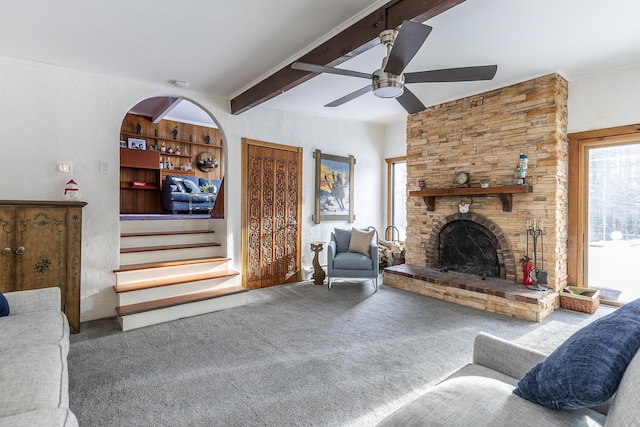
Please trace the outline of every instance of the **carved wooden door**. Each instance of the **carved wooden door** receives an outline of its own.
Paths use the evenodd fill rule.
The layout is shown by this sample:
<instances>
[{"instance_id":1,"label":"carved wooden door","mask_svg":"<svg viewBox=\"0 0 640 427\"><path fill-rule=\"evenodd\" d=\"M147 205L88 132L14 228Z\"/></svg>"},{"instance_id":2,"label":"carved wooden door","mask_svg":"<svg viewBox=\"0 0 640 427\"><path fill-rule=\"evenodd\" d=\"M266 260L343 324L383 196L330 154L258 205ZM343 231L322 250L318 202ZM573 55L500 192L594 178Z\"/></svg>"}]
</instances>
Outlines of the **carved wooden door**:
<instances>
[{"instance_id":1,"label":"carved wooden door","mask_svg":"<svg viewBox=\"0 0 640 427\"><path fill-rule=\"evenodd\" d=\"M244 139L243 144L243 250L243 286L250 289L272 286L301 280L301 232L300 228L301 208L301 188L302 148L285 146Z\"/></svg>"}]
</instances>

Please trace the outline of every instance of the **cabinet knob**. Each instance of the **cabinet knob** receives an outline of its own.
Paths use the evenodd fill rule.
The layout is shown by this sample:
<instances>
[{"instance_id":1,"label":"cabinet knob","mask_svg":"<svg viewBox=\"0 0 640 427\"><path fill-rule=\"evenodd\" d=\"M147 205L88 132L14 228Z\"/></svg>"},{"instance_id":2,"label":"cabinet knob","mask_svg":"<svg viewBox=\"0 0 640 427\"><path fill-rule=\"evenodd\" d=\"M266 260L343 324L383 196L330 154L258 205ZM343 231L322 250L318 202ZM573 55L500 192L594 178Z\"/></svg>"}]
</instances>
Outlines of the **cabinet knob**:
<instances>
[{"instance_id":1,"label":"cabinet knob","mask_svg":"<svg viewBox=\"0 0 640 427\"><path fill-rule=\"evenodd\" d=\"M12 252L11 248L7 247L5 248L4 249L4 254L6 255L10 255Z\"/></svg>"},{"instance_id":2,"label":"cabinet knob","mask_svg":"<svg viewBox=\"0 0 640 427\"><path fill-rule=\"evenodd\" d=\"M25 253L25 247L23 246L21 246L16 249L16 254L21 255Z\"/></svg>"}]
</instances>

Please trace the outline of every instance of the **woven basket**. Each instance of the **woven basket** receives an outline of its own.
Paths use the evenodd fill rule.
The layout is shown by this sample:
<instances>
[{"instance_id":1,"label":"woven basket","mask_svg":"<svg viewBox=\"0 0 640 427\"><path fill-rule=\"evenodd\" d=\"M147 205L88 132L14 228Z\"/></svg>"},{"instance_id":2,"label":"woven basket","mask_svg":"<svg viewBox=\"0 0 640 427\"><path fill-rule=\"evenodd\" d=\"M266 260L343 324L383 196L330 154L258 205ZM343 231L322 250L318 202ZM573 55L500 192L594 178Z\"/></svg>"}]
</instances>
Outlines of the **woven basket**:
<instances>
[{"instance_id":1,"label":"woven basket","mask_svg":"<svg viewBox=\"0 0 640 427\"><path fill-rule=\"evenodd\" d=\"M560 292L561 302L562 308L592 314L596 311L600 303L599 290L586 288L574 287L570 286L566 288L573 291L573 293ZM584 291L594 292L593 296L579 295Z\"/></svg>"}]
</instances>

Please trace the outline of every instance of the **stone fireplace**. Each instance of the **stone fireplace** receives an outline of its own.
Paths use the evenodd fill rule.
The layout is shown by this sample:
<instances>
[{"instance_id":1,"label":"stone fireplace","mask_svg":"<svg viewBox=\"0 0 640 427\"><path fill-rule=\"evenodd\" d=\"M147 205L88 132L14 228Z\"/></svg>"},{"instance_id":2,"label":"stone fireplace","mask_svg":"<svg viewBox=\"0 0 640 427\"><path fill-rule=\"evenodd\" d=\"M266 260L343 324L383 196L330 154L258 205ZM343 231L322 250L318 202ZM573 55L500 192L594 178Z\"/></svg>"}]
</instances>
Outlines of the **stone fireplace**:
<instances>
[{"instance_id":1,"label":"stone fireplace","mask_svg":"<svg viewBox=\"0 0 640 427\"><path fill-rule=\"evenodd\" d=\"M434 106L407 118L407 218L406 267L397 269L398 274L385 270L383 279L386 284L488 310L538 321L550 313L557 304L556 292L567 284L567 248L568 144L566 137L568 85L560 75L552 74L478 95ZM547 292L530 291L522 285L522 272L517 261L526 255L532 256L531 246L527 255L526 219L544 220L544 267L549 271ZM526 180L530 191L509 195L508 202L498 189L514 185L514 172L521 152L529 157L529 168ZM443 190L430 200L417 194L411 195L416 179L424 179L427 189ZM455 196L448 190L459 188L453 177L462 170L470 175L469 190ZM495 308L504 302L478 303L478 292L507 297L506 307ZM458 205L469 204L469 213L458 213ZM534 304L529 308L513 305L513 301ZM429 288L434 283L449 289ZM536 314L523 313L531 308ZM479 192L481 185L489 184Z\"/></svg>"}]
</instances>

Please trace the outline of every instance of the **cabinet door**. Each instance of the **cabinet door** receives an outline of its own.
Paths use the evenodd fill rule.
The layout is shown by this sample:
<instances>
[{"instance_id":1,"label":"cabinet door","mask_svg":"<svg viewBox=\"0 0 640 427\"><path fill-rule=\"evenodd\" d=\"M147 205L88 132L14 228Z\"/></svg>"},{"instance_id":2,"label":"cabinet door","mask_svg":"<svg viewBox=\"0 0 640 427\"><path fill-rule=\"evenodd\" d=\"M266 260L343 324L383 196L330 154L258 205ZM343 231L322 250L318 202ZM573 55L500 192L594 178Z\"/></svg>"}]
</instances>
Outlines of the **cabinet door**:
<instances>
[{"instance_id":1,"label":"cabinet door","mask_svg":"<svg viewBox=\"0 0 640 427\"><path fill-rule=\"evenodd\" d=\"M14 267L15 245L15 209L11 207L0 207L0 292L9 292L14 290Z\"/></svg>"},{"instance_id":2,"label":"cabinet door","mask_svg":"<svg viewBox=\"0 0 640 427\"><path fill-rule=\"evenodd\" d=\"M15 290L37 289L48 287L61 287L63 298L66 293L67 251L67 208L35 208L26 207L16 209L16 239L14 252L15 262Z\"/></svg>"}]
</instances>

